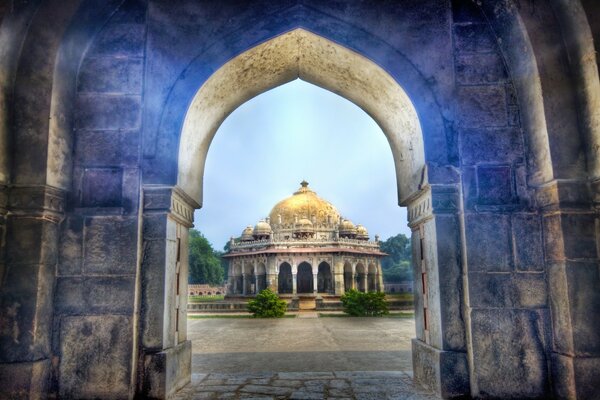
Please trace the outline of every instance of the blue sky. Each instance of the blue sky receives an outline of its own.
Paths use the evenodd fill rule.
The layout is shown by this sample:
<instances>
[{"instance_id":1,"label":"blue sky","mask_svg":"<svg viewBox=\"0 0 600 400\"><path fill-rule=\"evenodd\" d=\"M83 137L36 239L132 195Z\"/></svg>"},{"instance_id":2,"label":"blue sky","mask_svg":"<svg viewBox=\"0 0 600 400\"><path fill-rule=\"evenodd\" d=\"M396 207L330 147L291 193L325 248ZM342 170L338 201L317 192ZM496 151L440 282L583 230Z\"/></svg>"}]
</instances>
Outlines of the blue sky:
<instances>
[{"instance_id":1,"label":"blue sky","mask_svg":"<svg viewBox=\"0 0 600 400\"><path fill-rule=\"evenodd\" d=\"M260 219L266 217L277 202L293 193L304 178L315 192L334 205L343 216L366 227L372 239L376 233L385 239L398 233L411 234L406 224L406 209L397 205L394 164L388 142L378 125L360 108L340 96L300 80L296 80L257 96L245 103L228 116L217 132L209 149L205 171L203 208L195 212L195 227L203 233L216 249L221 249L231 236L239 236L246 225L253 225Z\"/></svg>"}]
</instances>

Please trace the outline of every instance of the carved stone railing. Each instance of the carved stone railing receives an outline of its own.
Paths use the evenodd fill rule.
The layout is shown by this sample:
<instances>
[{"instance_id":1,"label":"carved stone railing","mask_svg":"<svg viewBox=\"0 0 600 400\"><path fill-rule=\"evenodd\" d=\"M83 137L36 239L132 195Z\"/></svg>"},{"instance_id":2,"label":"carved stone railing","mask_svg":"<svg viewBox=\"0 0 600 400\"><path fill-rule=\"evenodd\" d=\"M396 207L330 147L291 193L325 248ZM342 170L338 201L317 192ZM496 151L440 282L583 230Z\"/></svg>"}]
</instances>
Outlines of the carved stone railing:
<instances>
[{"instance_id":1,"label":"carved stone railing","mask_svg":"<svg viewBox=\"0 0 600 400\"><path fill-rule=\"evenodd\" d=\"M380 241L372 241L353 239L340 238L336 239L331 239L288 239L284 240L270 239L247 241L239 241L233 242L230 246L230 251L234 252L237 250L246 250L269 247L282 249L289 248L316 247L323 247L358 248L379 249Z\"/></svg>"}]
</instances>

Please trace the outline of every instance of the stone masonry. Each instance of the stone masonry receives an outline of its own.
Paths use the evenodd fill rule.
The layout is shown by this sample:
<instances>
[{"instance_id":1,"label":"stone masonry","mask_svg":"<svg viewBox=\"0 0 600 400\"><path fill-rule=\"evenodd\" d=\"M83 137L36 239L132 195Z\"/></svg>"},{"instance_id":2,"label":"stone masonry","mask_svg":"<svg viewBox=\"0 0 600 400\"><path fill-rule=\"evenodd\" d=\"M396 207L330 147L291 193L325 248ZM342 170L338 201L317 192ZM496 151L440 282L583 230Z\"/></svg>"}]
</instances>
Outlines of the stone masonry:
<instances>
[{"instance_id":1,"label":"stone masonry","mask_svg":"<svg viewBox=\"0 0 600 400\"><path fill-rule=\"evenodd\" d=\"M48 0L27 2L12 0L0 2L0 344L0 398L167 398L191 380L191 346L186 333L187 271L187 237L194 210L202 206L202 173L210 143L224 117L251 97L298 78L344 96L370 114L386 135L395 161L399 204L408 208L413 248L416 336L413 342L414 381L441 397L512 398L594 398L600 395L600 271L599 267L600 141L600 84L596 46L600 41L600 4L594 0L559 0L535 1L409 0L400 2L291 0L269 1Z\"/></svg>"}]
</instances>

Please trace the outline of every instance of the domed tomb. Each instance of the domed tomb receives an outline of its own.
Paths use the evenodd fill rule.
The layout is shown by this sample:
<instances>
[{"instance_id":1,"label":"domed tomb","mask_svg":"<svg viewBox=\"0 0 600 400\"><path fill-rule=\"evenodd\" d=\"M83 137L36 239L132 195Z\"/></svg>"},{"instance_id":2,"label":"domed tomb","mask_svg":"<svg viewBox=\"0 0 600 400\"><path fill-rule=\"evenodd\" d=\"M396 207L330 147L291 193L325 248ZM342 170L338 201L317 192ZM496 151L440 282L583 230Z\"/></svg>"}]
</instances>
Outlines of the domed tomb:
<instances>
[{"instance_id":1,"label":"domed tomb","mask_svg":"<svg viewBox=\"0 0 600 400\"><path fill-rule=\"evenodd\" d=\"M380 260L385 254L380 249L378 240L371 242L366 228L361 225L354 225L349 219L343 218L335 207L308 188L308 183L303 181L300 188L291 196L274 205L268 218L259 221L254 227L248 226L239 238L230 240L229 250L223 257L229 260L227 297L254 296L267 287L291 301L291 306L300 307L292 301L300 295L305 297L328 296L334 300L352 288L362 291L380 291L384 288Z\"/></svg>"},{"instance_id":2,"label":"domed tomb","mask_svg":"<svg viewBox=\"0 0 600 400\"><path fill-rule=\"evenodd\" d=\"M329 225L337 223L340 219L340 215L338 211L332 204L318 196L315 192L308 188L308 182L302 180L301 186L293 195L281 201L274 206L270 213L270 219L272 226L281 225L292 228L301 219L305 218L317 225Z\"/></svg>"}]
</instances>

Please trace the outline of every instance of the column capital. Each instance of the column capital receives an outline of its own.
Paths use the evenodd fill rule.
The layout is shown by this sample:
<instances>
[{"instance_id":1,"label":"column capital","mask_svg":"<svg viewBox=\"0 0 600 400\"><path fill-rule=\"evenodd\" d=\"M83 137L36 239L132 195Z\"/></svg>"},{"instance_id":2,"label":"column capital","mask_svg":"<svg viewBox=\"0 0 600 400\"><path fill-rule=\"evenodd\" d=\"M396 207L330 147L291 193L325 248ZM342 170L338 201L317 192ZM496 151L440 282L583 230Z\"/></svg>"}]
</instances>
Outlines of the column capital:
<instances>
[{"instance_id":1,"label":"column capital","mask_svg":"<svg viewBox=\"0 0 600 400\"><path fill-rule=\"evenodd\" d=\"M144 199L144 212L164 212L168 213L181 224L189 228L193 227L193 222L194 210L200 208L200 205L195 201L180 188L176 186L148 185L143 185Z\"/></svg>"}]
</instances>

